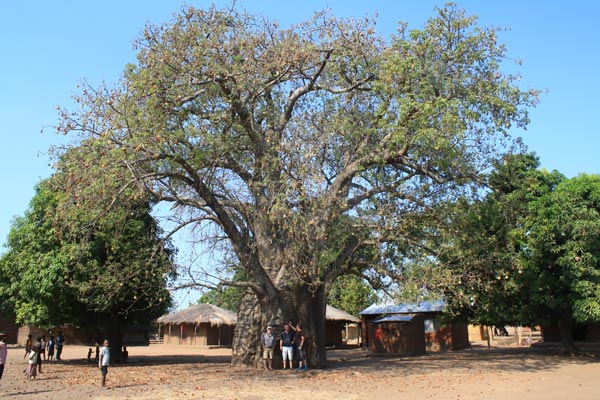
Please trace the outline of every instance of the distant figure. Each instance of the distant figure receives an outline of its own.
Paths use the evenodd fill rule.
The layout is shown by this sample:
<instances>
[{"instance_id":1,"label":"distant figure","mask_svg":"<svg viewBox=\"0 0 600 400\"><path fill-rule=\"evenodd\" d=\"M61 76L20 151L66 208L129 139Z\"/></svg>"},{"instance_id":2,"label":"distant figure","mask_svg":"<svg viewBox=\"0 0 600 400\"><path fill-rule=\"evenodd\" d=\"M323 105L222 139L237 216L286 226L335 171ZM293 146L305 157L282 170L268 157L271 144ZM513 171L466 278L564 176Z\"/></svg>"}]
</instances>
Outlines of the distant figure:
<instances>
[{"instance_id":1,"label":"distant figure","mask_svg":"<svg viewBox=\"0 0 600 400\"><path fill-rule=\"evenodd\" d=\"M0 380L1 380L6 362L7 358L7 347L6 342L8 338L8 337L4 332L0 332Z\"/></svg>"},{"instance_id":2,"label":"distant figure","mask_svg":"<svg viewBox=\"0 0 600 400\"><path fill-rule=\"evenodd\" d=\"M44 361L46 360L46 348L47 344L45 335L42 335L41 340L41 349L40 354Z\"/></svg>"},{"instance_id":3,"label":"distant figure","mask_svg":"<svg viewBox=\"0 0 600 400\"><path fill-rule=\"evenodd\" d=\"M495 336L508 336L508 332L504 326L499 326L501 327L495 326L494 327L494 332Z\"/></svg>"},{"instance_id":4,"label":"distant figure","mask_svg":"<svg viewBox=\"0 0 600 400\"><path fill-rule=\"evenodd\" d=\"M62 331L59 331L58 335L56 337L56 360L61 360L61 356L63 348L65 341Z\"/></svg>"},{"instance_id":5,"label":"distant figure","mask_svg":"<svg viewBox=\"0 0 600 400\"><path fill-rule=\"evenodd\" d=\"M99 359L99 351L100 353L99 347L100 346L96 345L95 352L95 363L98 363Z\"/></svg>"},{"instance_id":6,"label":"distant figure","mask_svg":"<svg viewBox=\"0 0 600 400\"><path fill-rule=\"evenodd\" d=\"M110 363L110 353L109 342L108 340L104 340L102 349L101 349L99 357L99 361L98 365L101 371L101 387L105 387L106 382L106 378L108 371L108 367Z\"/></svg>"},{"instance_id":7,"label":"distant figure","mask_svg":"<svg viewBox=\"0 0 600 400\"><path fill-rule=\"evenodd\" d=\"M25 377L26 379L30 379L32 380L36 378L37 374L37 361L39 354L33 349L29 352L28 359L28 366L26 370L25 371Z\"/></svg>"},{"instance_id":8,"label":"distant figure","mask_svg":"<svg viewBox=\"0 0 600 400\"><path fill-rule=\"evenodd\" d=\"M125 346L123 346L123 349L121 353L123 362L127 362L128 360L128 354L127 347Z\"/></svg>"},{"instance_id":9,"label":"distant figure","mask_svg":"<svg viewBox=\"0 0 600 400\"><path fill-rule=\"evenodd\" d=\"M32 336L33 335L29 334L25 345L25 354L23 358L24 358L28 357L33 347L33 343Z\"/></svg>"},{"instance_id":10,"label":"distant figure","mask_svg":"<svg viewBox=\"0 0 600 400\"><path fill-rule=\"evenodd\" d=\"M91 362L92 348L89 348L88 351L87 356L87 360L89 364Z\"/></svg>"},{"instance_id":11,"label":"distant figure","mask_svg":"<svg viewBox=\"0 0 600 400\"><path fill-rule=\"evenodd\" d=\"M42 349L44 346L42 343L42 338L38 337L36 341L36 343L33 349L37 354L37 372L42 373Z\"/></svg>"},{"instance_id":12,"label":"distant figure","mask_svg":"<svg viewBox=\"0 0 600 400\"><path fill-rule=\"evenodd\" d=\"M53 360L55 351L55 344L56 344L54 336L50 336L50 339L48 340L47 347L47 359L50 360L48 361Z\"/></svg>"}]
</instances>

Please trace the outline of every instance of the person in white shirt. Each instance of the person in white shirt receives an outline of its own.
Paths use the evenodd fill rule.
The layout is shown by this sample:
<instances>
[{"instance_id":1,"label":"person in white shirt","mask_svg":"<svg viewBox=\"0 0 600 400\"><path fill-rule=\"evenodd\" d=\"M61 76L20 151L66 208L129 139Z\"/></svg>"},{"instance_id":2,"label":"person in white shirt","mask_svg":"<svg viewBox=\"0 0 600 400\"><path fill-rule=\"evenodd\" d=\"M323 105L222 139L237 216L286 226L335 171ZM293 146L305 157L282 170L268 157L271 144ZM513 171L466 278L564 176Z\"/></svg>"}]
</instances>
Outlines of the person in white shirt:
<instances>
[{"instance_id":1,"label":"person in white shirt","mask_svg":"<svg viewBox=\"0 0 600 400\"><path fill-rule=\"evenodd\" d=\"M102 348L100 352L98 364L101 371L101 384L104 388L106 383L106 378L108 371L108 367L110 363L110 353L109 342L108 340L104 340Z\"/></svg>"}]
</instances>

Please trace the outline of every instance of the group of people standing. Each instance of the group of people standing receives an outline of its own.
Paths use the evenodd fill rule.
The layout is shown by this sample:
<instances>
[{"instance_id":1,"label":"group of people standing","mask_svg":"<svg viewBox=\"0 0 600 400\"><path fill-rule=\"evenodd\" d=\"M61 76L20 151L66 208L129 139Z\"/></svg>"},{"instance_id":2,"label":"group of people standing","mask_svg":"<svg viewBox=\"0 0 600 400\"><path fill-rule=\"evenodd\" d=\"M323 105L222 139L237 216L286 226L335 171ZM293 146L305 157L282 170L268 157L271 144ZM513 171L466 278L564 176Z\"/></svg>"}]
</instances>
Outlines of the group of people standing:
<instances>
[{"instance_id":1,"label":"group of people standing","mask_svg":"<svg viewBox=\"0 0 600 400\"><path fill-rule=\"evenodd\" d=\"M264 368L271 370L273 369L272 361L273 357L273 353L277 339L279 339L279 345L283 360L283 369L293 369L293 361L295 358L298 362L297 370L308 370L306 359L307 355L306 353L307 341L301 324L294 325L290 323L284 325L283 330L278 338L274 335L272 326L268 326L266 331L261 338L261 343L263 350L263 356Z\"/></svg>"},{"instance_id":2,"label":"group of people standing","mask_svg":"<svg viewBox=\"0 0 600 400\"><path fill-rule=\"evenodd\" d=\"M52 334L47 341L45 335L38 337L35 344L33 342L32 334L29 335L25 345L25 354L23 358L28 358L28 366L25 370L25 375L26 379L35 379L37 376L37 372L42 373L42 367L43 361L50 361L54 359L56 350L56 360L61 360L62 351L65 340L62 332L59 332L56 338Z\"/></svg>"}]
</instances>

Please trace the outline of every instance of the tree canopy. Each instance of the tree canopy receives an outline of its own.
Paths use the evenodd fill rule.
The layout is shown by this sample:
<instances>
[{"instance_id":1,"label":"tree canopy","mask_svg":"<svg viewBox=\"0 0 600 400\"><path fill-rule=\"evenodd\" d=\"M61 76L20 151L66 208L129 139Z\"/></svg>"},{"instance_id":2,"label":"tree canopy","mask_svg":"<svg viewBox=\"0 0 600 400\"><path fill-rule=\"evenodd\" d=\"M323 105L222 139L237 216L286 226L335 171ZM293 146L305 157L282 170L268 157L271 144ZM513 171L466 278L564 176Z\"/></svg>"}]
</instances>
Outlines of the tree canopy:
<instances>
[{"instance_id":1,"label":"tree canopy","mask_svg":"<svg viewBox=\"0 0 600 400\"><path fill-rule=\"evenodd\" d=\"M524 267L524 275L521 280L529 301L524 304L530 312L537 316L541 321L558 323L563 343L571 354L577 351L573 345L573 322L583 323L600 322L600 241L598 237L600 226L600 175L581 175L561 181L554 191L547 193L531 202L522 232L523 248L520 256Z\"/></svg>"},{"instance_id":2,"label":"tree canopy","mask_svg":"<svg viewBox=\"0 0 600 400\"><path fill-rule=\"evenodd\" d=\"M173 251L166 242L163 246L164 251L158 253L156 249L161 240L159 227L151 216L148 202L140 201L129 207L115 207L98 220L83 220L71 215L75 222L57 211L65 197L65 193L56 191L54 183L60 179L56 176L37 185L35 194L25 215L14 220L6 244L7 250L0 259L2 313L14 315L18 323L48 328L70 323L80 327L91 327L106 332L127 323L148 323L165 312L170 304L170 294L166 287L168 281L174 277Z\"/></svg>"},{"instance_id":3,"label":"tree canopy","mask_svg":"<svg viewBox=\"0 0 600 400\"><path fill-rule=\"evenodd\" d=\"M524 245L520 237L532 201L552 191L564 177L556 171L550 172L539 170L539 161L534 154L512 154L499 161L485 178L490 189L482 199L461 198L457 201L443 204L434 212L435 218L443 218L445 222L434 233L431 246L437 249L436 258L430 274L415 274L430 290L442 295L456 310L461 310L473 320L486 325L526 324L539 322L539 317L526 312L524 304L528 302L529 293L524 290L522 281L524 268L520 259Z\"/></svg>"},{"instance_id":4,"label":"tree canopy","mask_svg":"<svg viewBox=\"0 0 600 400\"><path fill-rule=\"evenodd\" d=\"M339 19L326 12L317 12L312 19L285 29L262 16L254 16L237 9L184 9L168 24L147 27L137 42L138 62L127 66L120 81L113 85L95 88L83 85L74 110L63 110L57 131L80 136L64 167L73 206L91 212L114 205L126 188L141 197L150 196L153 201L167 203L179 219L174 231L193 224L207 242L225 244L249 279L236 285L251 289L257 300L241 306L233 362L259 362L257 332L268 324L277 325L290 320L302 320L315 348L310 352L311 364L325 365L324 326L326 296L337 278L360 269L372 274L384 273L392 263L382 255L388 243L409 243L415 227L413 216L441 200L460 194L503 154L518 145L507 133L512 126L523 127L528 123L528 108L537 102L537 92L517 87L518 76L504 73L500 64L507 58L494 29L482 28L454 4L439 9L421 30L408 31L403 23L395 36L385 39L376 34L374 20ZM329 241L341 238L330 229L349 216L348 231L333 251Z\"/></svg>"}]
</instances>

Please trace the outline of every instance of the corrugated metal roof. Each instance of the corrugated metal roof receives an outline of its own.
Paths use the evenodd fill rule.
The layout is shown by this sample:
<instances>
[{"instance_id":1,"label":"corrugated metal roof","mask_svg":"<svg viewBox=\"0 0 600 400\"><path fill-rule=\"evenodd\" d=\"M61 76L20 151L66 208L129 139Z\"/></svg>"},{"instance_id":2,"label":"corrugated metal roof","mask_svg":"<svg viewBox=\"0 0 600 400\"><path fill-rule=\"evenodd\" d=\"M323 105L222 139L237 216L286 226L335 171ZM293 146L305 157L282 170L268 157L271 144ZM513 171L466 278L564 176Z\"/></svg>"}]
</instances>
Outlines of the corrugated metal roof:
<instances>
[{"instance_id":1,"label":"corrugated metal roof","mask_svg":"<svg viewBox=\"0 0 600 400\"><path fill-rule=\"evenodd\" d=\"M390 315L383 318L375 320L374 323L385 322L409 322L415 317L408 315Z\"/></svg>"},{"instance_id":2,"label":"corrugated metal roof","mask_svg":"<svg viewBox=\"0 0 600 400\"><path fill-rule=\"evenodd\" d=\"M368 307L359 313L359 315L369 315L392 314L402 314L445 311L446 305L444 300L433 300L431 301L426 301L415 303L389 304L383 304L381 305L375 304Z\"/></svg>"}]
</instances>

